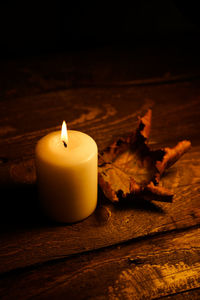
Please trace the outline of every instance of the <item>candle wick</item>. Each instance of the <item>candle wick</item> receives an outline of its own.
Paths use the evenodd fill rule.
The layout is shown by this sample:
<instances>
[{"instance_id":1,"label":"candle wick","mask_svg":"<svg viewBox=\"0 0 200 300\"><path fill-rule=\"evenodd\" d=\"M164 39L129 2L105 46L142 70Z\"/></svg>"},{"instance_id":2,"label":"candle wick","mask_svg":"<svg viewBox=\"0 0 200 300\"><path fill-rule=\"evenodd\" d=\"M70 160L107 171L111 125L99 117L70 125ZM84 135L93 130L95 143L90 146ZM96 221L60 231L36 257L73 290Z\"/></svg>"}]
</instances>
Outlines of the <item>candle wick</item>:
<instances>
[{"instance_id":1,"label":"candle wick","mask_svg":"<svg viewBox=\"0 0 200 300\"><path fill-rule=\"evenodd\" d=\"M64 140L63 142L65 148L66 147L67 149L67 144Z\"/></svg>"}]
</instances>

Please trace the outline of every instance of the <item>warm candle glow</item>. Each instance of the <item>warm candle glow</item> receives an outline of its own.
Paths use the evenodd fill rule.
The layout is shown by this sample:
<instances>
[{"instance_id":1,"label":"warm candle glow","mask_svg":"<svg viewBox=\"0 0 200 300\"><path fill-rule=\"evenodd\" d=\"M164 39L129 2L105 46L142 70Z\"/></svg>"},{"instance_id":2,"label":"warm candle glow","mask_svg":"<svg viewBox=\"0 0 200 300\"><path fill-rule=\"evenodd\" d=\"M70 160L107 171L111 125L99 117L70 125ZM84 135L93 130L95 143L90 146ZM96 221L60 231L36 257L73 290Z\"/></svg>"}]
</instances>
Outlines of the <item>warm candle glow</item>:
<instances>
[{"instance_id":1,"label":"warm candle glow","mask_svg":"<svg viewBox=\"0 0 200 300\"><path fill-rule=\"evenodd\" d=\"M84 133L73 130L67 130L66 122L63 122L62 131L60 130L52 132L41 138L36 147L36 155L37 177L41 206L47 215L58 222L69 223L76 222L86 218L95 210L97 202L97 165L98 151L96 143L91 137Z\"/></svg>"},{"instance_id":2,"label":"warm candle glow","mask_svg":"<svg viewBox=\"0 0 200 300\"><path fill-rule=\"evenodd\" d=\"M65 121L63 121L61 133L61 139L64 144L65 147L67 147L68 141L67 126Z\"/></svg>"}]
</instances>

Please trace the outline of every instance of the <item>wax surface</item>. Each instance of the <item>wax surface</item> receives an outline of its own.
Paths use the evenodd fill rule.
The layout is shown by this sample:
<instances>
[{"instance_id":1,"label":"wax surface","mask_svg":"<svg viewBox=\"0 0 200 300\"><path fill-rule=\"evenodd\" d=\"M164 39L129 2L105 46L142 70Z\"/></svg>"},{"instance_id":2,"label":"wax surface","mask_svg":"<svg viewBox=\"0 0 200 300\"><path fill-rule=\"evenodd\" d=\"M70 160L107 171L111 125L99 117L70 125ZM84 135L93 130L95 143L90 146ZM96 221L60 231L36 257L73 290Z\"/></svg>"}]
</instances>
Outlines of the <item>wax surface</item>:
<instances>
[{"instance_id":1,"label":"wax surface","mask_svg":"<svg viewBox=\"0 0 200 300\"><path fill-rule=\"evenodd\" d=\"M39 141L36 147L36 161L39 192L42 205L46 213L55 220L61 222L75 222L83 219L90 215L95 210L97 202L97 146L94 140L89 136L81 132L69 130L68 133L69 140L66 148L60 138L60 131L50 133Z\"/></svg>"}]
</instances>

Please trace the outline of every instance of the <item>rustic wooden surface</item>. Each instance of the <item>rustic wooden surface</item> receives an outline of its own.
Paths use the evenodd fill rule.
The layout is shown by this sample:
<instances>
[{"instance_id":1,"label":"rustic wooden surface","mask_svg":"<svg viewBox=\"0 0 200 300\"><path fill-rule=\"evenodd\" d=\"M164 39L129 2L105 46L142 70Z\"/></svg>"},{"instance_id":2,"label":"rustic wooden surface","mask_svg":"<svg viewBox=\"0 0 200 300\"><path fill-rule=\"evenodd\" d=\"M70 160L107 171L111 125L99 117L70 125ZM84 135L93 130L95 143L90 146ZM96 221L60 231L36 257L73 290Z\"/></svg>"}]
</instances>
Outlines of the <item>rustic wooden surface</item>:
<instances>
[{"instance_id":1,"label":"rustic wooden surface","mask_svg":"<svg viewBox=\"0 0 200 300\"><path fill-rule=\"evenodd\" d=\"M2 280L1 295L6 299L12 298L13 292L16 298L27 298L32 297L40 299L65 299L66 295L70 299L148 299L171 295L169 299L173 299L173 295L185 295L189 291L190 299L198 299L200 288L200 262L199 258L200 252L200 229L195 228L181 232L176 232L148 239L137 240L106 249L94 251L66 259L62 259L40 266L36 266L23 270L5 275ZM25 288L28 282L30 289Z\"/></svg>"},{"instance_id":2,"label":"rustic wooden surface","mask_svg":"<svg viewBox=\"0 0 200 300\"><path fill-rule=\"evenodd\" d=\"M43 73L38 71L41 76L35 78L33 86L29 85L30 91L26 90L26 82L22 84L24 73L17 79L21 82L18 86L10 74L10 83L1 90L0 109L0 177L1 199L0 222L0 274L1 278L0 295L2 299L27 299L31 297L45 299L65 299L67 294L69 299L152 299L156 298L177 299L198 299L200 292L200 234L199 230L200 218L199 186L200 180L200 143L199 139L200 117L200 87L196 69L188 72L186 77L180 68L176 74L169 74L165 81L159 72L147 78L137 77L139 81L130 73L120 77L120 81L113 77L114 85L98 84L103 77L102 69L99 76L84 82L75 80L74 86L70 86L64 81L65 75L60 79L48 81L48 88L35 89ZM71 225L56 224L46 218L40 210L37 195L34 153L35 146L40 137L54 130L59 130L63 119L67 121L69 128L84 131L95 138L100 151L117 137L127 133L136 126L138 115L142 115L148 107L152 107L153 117L150 141L152 148L163 146L172 146L182 139L190 139L193 147L167 172L160 183L174 192L173 204L168 203L139 201L122 206L109 203L99 191L98 207L94 214L82 222ZM34 65L32 60L26 69L30 71ZM15 68L20 72L19 61ZM56 59L49 64L56 65ZM107 64L105 70L110 70ZM79 78L85 78L83 73Z\"/></svg>"}]
</instances>

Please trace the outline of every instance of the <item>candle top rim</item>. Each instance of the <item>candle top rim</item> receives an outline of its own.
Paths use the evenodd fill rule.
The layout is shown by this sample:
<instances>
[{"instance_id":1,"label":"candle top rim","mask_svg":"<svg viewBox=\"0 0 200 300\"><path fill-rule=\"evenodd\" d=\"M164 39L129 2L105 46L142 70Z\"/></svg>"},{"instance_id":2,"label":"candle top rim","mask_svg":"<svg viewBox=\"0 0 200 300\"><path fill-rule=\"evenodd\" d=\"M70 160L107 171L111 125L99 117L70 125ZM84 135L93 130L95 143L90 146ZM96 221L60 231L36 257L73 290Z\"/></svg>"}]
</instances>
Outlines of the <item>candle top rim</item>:
<instances>
[{"instance_id":1,"label":"candle top rim","mask_svg":"<svg viewBox=\"0 0 200 300\"><path fill-rule=\"evenodd\" d=\"M68 130L69 140L67 147L64 147L63 143L60 137L60 131L55 131L48 134L40 139L36 146L36 151L37 155L44 161L51 164L63 166L63 167L67 165L70 166L76 165L87 162L92 156L97 155L97 145L93 138L85 133L79 131L73 130Z\"/></svg>"}]
</instances>

